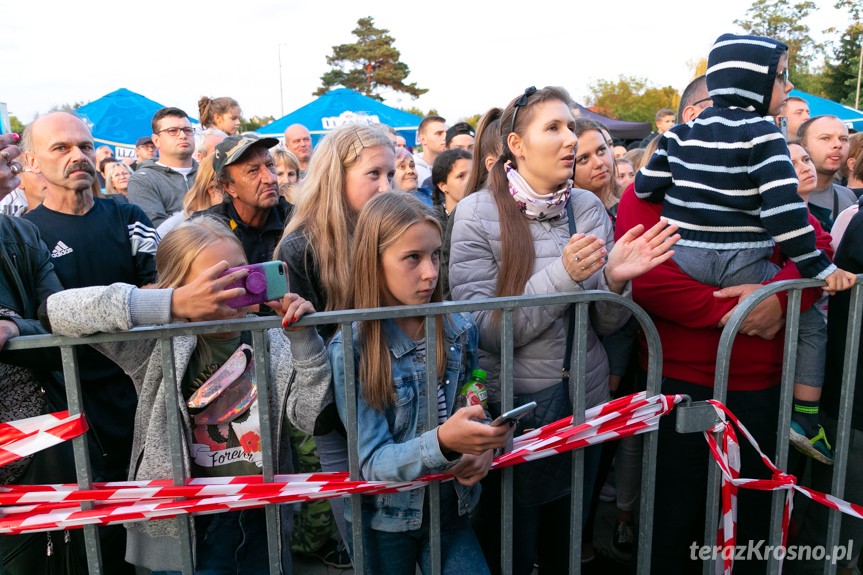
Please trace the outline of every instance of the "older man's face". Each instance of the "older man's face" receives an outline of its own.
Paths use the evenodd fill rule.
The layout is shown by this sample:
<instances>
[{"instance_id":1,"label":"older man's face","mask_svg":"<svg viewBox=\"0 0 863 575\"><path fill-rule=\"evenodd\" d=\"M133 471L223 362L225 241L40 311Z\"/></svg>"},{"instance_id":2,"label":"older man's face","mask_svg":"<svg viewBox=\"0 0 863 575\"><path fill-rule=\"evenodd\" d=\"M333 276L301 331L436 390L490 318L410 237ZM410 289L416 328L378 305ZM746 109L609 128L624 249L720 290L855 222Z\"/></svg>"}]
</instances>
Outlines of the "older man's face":
<instances>
[{"instance_id":1,"label":"older man's face","mask_svg":"<svg viewBox=\"0 0 863 575\"><path fill-rule=\"evenodd\" d=\"M288 128L285 133L285 147L297 156L301 164L306 164L309 160L312 154L313 147L309 130L302 126L294 125Z\"/></svg>"},{"instance_id":2,"label":"older man's face","mask_svg":"<svg viewBox=\"0 0 863 575\"><path fill-rule=\"evenodd\" d=\"M48 185L48 189L62 189L76 191L90 189L96 178L94 143L90 132L80 119L70 114L57 112L38 118L33 126L31 135L33 144L32 161L33 169L44 177Z\"/></svg>"},{"instance_id":3,"label":"older man's face","mask_svg":"<svg viewBox=\"0 0 863 575\"><path fill-rule=\"evenodd\" d=\"M152 142L148 142L144 144L135 148L138 161L142 162L149 159L156 157L157 153L157 150L155 146Z\"/></svg>"},{"instance_id":4,"label":"older man's face","mask_svg":"<svg viewBox=\"0 0 863 575\"><path fill-rule=\"evenodd\" d=\"M231 196L239 214L247 213L260 212L276 206L279 198L275 163L266 148L262 146L256 146L250 150L238 161L226 167L230 172L234 182L226 186L226 192Z\"/></svg>"}]
</instances>

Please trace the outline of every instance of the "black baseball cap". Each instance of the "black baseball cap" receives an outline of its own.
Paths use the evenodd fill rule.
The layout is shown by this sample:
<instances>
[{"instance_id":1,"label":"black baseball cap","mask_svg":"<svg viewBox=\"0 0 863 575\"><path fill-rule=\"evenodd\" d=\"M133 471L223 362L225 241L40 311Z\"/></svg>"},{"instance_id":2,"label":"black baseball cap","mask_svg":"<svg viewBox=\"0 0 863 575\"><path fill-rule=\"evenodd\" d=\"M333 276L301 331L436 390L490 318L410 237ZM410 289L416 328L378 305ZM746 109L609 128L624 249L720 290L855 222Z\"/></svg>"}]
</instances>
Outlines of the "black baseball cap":
<instances>
[{"instance_id":1,"label":"black baseball cap","mask_svg":"<svg viewBox=\"0 0 863 575\"><path fill-rule=\"evenodd\" d=\"M459 122L450 127L446 132L446 144L448 148L451 141L455 136L462 135L469 135L475 138L475 130L468 122Z\"/></svg>"},{"instance_id":2,"label":"black baseball cap","mask_svg":"<svg viewBox=\"0 0 863 575\"><path fill-rule=\"evenodd\" d=\"M149 143L150 144L152 144L152 141L151 136L146 136L139 138L136 142L136 143L135 147L139 147Z\"/></svg>"}]
</instances>

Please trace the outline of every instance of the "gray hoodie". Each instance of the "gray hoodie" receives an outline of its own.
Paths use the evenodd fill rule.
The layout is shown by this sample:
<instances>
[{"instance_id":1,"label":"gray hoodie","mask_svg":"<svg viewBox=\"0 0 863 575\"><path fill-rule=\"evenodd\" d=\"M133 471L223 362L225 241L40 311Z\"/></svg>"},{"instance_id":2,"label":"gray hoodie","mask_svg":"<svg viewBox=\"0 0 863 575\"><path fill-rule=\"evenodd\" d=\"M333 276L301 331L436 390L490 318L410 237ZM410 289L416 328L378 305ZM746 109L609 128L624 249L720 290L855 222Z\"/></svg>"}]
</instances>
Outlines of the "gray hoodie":
<instances>
[{"instance_id":1,"label":"gray hoodie","mask_svg":"<svg viewBox=\"0 0 863 575\"><path fill-rule=\"evenodd\" d=\"M132 174L128 184L128 200L142 208L156 228L174 214L183 210L183 201L187 192L193 185L196 177L198 165L194 160L191 172L185 177L173 169L158 163L157 159L149 159L139 165L138 169Z\"/></svg>"},{"instance_id":2,"label":"gray hoodie","mask_svg":"<svg viewBox=\"0 0 863 575\"><path fill-rule=\"evenodd\" d=\"M269 346L269 380L271 384L270 410L272 415L273 453L277 473L291 473L291 453L285 415L300 429L314 429L314 416L320 411L321 395L330 392L331 371L325 345L315 329L286 332L280 328L267 331ZM157 340L136 340L92 345L120 366L132 379L138 394L138 407L135 418L135 431L129 475L130 481L172 478L172 468L168 436L167 412L160 346ZM170 307L172 290L143 290L127 284L118 284L68 290L51 295L47 301L48 317L54 334L80 337L99 332L120 332L139 326L168 324L171 320ZM127 556L135 563L156 571L176 569L179 564L176 523L172 519L127 523L128 535ZM183 424L183 462L186 477L190 477L191 424L180 386L197 342L195 335L174 337L174 359L177 376L178 404ZM289 556L290 530L292 506L281 506L283 556Z\"/></svg>"}]
</instances>

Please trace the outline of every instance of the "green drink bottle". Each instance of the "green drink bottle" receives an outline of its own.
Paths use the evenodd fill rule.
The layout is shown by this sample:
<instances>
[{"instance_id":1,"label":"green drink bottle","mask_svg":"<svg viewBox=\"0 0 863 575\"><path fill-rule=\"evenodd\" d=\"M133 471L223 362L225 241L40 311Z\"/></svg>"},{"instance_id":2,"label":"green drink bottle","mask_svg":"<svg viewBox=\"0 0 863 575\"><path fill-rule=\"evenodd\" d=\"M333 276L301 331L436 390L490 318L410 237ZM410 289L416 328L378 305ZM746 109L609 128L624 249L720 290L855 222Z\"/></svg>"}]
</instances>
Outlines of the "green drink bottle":
<instances>
[{"instance_id":1,"label":"green drink bottle","mask_svg":"<svg viewBox=\"0 0 863 575\"><path fill-rule=\"evenodd\" d=\"M480 369L475 369L470 378L461 389L455 401L455 407L454 411L462 407L474 405L482 405L484 409L487 405L487 393L485 385L486 381L486 372Z\"/></svg>"}]
</instances>

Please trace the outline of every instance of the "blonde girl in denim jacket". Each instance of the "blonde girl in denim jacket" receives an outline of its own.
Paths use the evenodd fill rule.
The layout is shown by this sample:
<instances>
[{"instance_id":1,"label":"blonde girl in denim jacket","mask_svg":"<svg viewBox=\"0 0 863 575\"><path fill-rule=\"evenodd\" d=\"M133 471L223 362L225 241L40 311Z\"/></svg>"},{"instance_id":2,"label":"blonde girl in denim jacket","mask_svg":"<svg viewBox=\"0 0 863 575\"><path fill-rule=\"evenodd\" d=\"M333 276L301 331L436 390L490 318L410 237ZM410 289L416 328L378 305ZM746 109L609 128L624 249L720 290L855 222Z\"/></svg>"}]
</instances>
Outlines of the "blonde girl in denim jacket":
<instances>
[{"instance_id":1,"label":"blonde girl in denim jacket","mask_svg":"<svg viewBox=\"0 0 863 575\"><path fill-rule=\"evenodd\" d=\"M486 417L482 406L465 407L452 414L454 398L476 364L477 329L469 314L450 314L440 318L435 342L424 341L424 317L358 322L353 329L356 382L345 382L341 334L329 346L338 409L343 422L346 418L345 385L358 385L359 456L362 479L380 481L409 481L432 472L452 473L456 480L441 484L441 548L444 573L489 573L468 516L479 498L479 480L485 476L492 461L492 450L503 446L510 434L509 426L492 427L478 421ZM351 268L352 309L421 304L441 301L441 287L438 283L442 229L431 211L419 200L407 194L388 192L373 198L360 214L355 232ZM348 522L362 520L365 566L368 572L413 575L418 564L424 574L429 571L429 517L426 490L422 488L411 491L363 497L361 518L347 504L345 514ZM438 427L426 429L426 399L425 352L427 344L437 347L438 388L427 391L438 396Z\"/></svg>"}]
</instances>

